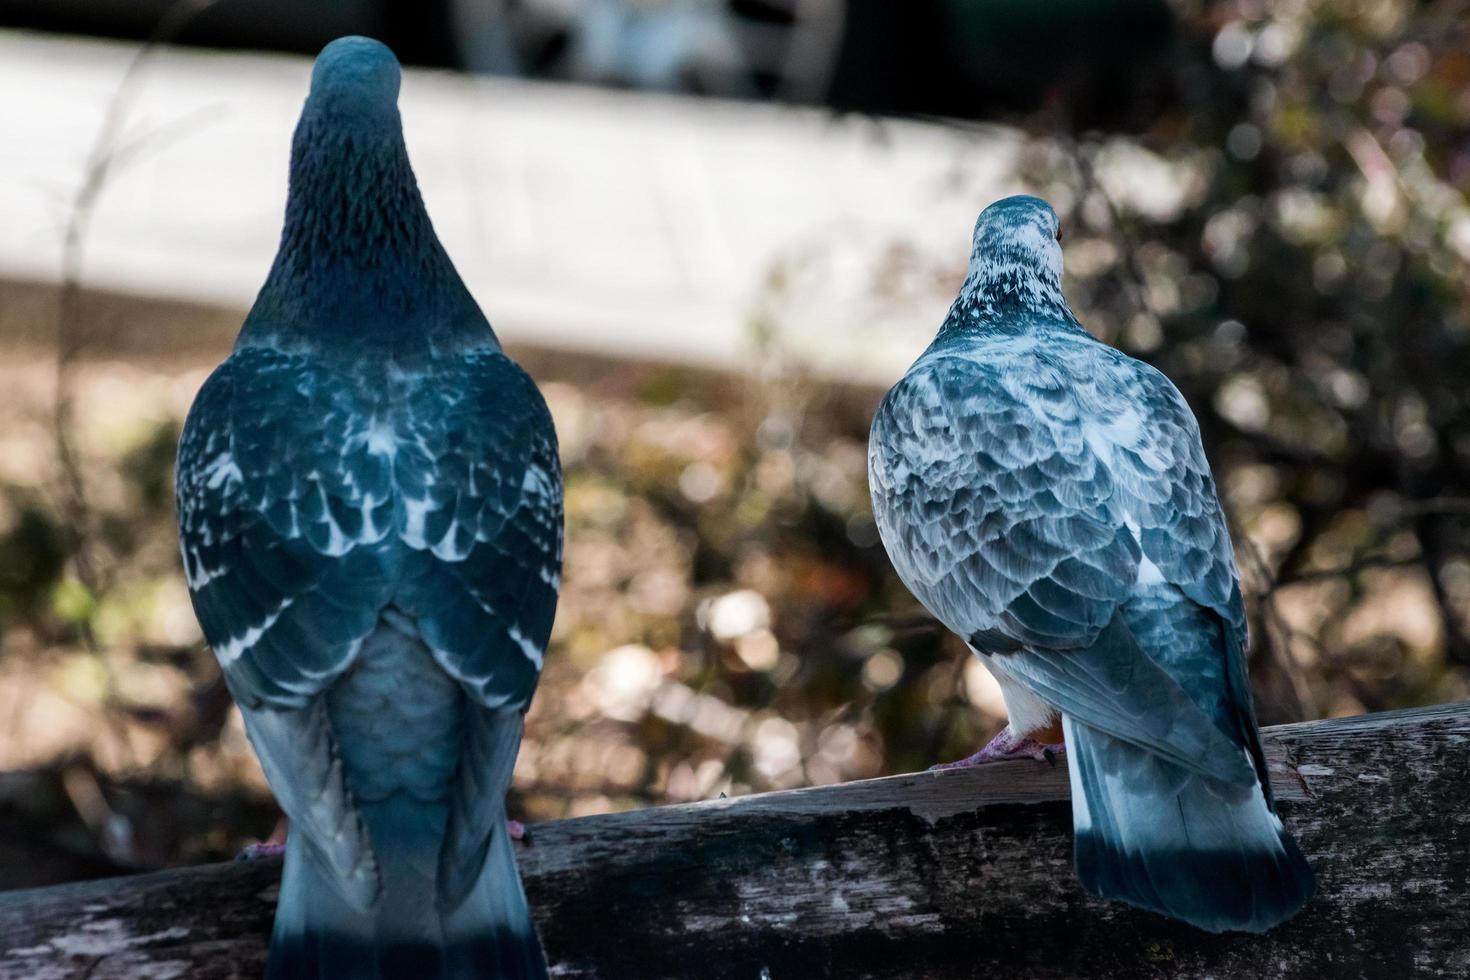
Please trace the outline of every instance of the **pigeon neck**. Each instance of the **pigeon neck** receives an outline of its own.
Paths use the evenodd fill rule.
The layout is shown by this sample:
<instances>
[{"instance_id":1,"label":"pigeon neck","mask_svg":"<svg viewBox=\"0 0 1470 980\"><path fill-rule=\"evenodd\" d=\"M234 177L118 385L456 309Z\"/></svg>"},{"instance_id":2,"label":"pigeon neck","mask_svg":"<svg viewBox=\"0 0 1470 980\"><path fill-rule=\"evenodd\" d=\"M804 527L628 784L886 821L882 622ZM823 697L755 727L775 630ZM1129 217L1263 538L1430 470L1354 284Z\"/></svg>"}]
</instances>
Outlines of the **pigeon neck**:
<instances>
[{"instance_id":1,"label":"pigeon neck","mask_svg":"<svg viewBox=\"0 0 1470 980\"><path fill-rule=\"evenodd\" d=\"M972 262L970 271L941 328L939 339L977 335L1018 335L1057 329L1072 332L1085 332L1071 311L1061 290L1058 276L1049 269L1038 270L1034 267L1016 263L977 262Z\"/></svg>"},{"instance_id":2,"label":"pigeon neck","mask_svg":"<svg viewBox=\"0 0 1470 980\"><path fill-rule=\"evenodd\" d=\"M309 100L294 135L285 223L274 264L241 333L240 344L349 350L360 355L364 347L403 356L494 344L494 336L438 240L422 200L408 158L396 109L344 120L342 112L316 106Z\"/></svg>"}]
</instances>

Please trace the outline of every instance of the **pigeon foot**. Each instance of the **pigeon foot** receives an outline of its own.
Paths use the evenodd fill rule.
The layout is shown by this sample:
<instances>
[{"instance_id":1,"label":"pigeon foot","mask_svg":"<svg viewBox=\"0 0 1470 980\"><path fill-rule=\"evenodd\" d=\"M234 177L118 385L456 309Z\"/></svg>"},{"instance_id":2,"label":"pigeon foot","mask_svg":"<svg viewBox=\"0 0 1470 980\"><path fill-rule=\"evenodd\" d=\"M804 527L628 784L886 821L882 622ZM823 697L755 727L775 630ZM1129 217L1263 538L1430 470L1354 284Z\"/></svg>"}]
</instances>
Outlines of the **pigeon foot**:
<instances>
[{"instance_id":1,"label":"pigeon foot","mask_svg":"<svg viewBox=\"0 0 1470 980\"><path fill-rule=\"evenodd\" d=\"M1018 736L1007 726L984 747L976 753L964 759L930 767L930 771L971 768L989 763L1019 759L1032 759L1055 764L1056 757L1065 753L1065 743L1043 743L1027 735Z\"/></svg>"},{"instance_id":2,"label":"pigeon foot","mask_svg":"<svg viewBox=\"0 0 1470 980\"><path fill-rule=\"evenodd\" d=\"M286 849L285 843L278 844L262 842L249 845L242 849L236 857L236 861L253 861L283 856Z\"/></svg>"},{"instance_id":3,"label":"pigeon foot","mask_svg":"<svg viewBox=\"0 0 1470 980\"><path fill-rule=\"evenodd\" d=\"M251 861L283 856L286 848L286 842L288 831L288 819L282 815L268 838L264 841L246 846L235 858L239 861Z\"/></svg>"}]
</instances>

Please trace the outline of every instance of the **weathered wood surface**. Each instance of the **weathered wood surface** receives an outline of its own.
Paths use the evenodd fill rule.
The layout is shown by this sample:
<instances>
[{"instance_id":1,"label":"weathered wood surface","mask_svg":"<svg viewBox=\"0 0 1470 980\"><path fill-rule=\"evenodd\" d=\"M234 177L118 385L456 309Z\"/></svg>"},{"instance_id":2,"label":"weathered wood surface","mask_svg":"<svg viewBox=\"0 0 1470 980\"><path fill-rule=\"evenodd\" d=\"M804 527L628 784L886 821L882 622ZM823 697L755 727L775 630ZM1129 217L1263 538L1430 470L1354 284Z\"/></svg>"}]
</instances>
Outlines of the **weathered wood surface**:
<instances>
[{"instance_id":1,"label":"weathered wood surface","mask_svg":"<svg viewBox=\"0 0 1470 980\"><path fill-rule=\"evenodd\" d=\"M1320 894L1297 919L1265 936L1211 935L1081 894L1070 869L1070 821L1065 768L1018 762L965 771L909 775L841 785L536 825L520 861L554 976L614 978L743 978L1188 977L1309 978L1470 977L1470 703L1275 728L1265 736L1284 816L1319 874ZM18 978L259 977L280 866L261 862L212 866L0 895L0 978Z\"/></svg>"}]
</instances>

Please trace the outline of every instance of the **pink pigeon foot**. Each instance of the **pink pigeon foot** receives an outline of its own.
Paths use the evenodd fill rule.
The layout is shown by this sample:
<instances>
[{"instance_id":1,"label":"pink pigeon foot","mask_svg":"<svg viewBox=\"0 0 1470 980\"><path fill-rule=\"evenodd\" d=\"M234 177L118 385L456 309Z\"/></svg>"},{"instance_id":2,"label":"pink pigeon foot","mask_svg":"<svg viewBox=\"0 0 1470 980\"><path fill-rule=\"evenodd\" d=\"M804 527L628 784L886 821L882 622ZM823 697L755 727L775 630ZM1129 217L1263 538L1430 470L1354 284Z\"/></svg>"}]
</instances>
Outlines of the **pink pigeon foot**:
<instances>
[{"instance_id":1,"label":"pink pigeon foot","mask_svg":"<svg viewBox=\"0 0 1470 980\"><path fill-rule=\"evenodd\" d=\"M1018 759L1033 759L1055 764L1055 758L1065 752L1065 743L1043 743L1028 735L1016 736L1008 726L1003 729L980 751L964 759L930 767L930 771L970 768L988 763Z\"/></svg>"},{"instance_id":2,"label":"pink pigeon foot","mask_svg":"<svg viewBox=\"0 0 1470 980\"><path fill-rule=\"evenodd\" d=\"M516 841L523 841L530 844L530 836L527 828L522 822L511 819L507 819L506 824L508 833L511 840Z\"/></svg>"},{"instance_id":3,"label":"pink pigeon foot","mask_svg":"<svg viewBox=\"0 0 1470 980\"><path fill-rule=\"evenodd\" d=\"M285 851L288 831L288 819L282 815L268 838L264 841L244 847L235 860L250 861L283 856Z\"/></svg>"}]
</instances>

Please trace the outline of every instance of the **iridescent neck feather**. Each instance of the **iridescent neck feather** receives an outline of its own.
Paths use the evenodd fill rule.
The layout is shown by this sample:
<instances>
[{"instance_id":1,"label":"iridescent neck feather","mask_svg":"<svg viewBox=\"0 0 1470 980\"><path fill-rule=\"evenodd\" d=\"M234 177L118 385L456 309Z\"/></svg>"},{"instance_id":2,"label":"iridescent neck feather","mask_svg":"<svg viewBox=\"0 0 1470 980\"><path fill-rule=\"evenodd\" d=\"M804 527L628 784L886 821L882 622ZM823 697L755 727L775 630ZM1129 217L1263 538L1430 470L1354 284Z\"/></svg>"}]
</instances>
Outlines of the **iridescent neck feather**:
<instances>
[{"instance_id":1,"label":"iridescent neck feather","mask_svg":"<svg viewBox=\"0 0 1470 980\"><path fill-rule=\"evenodd\" d=\"M995 203L983 211L976 223L969 272L939 334L943 337L957 334L990 333L1018 334L1046 328L1081 329L1061 290L1062 252L1057 236L1058 218L1045 200L1019 195Z\"/></svg>"},{"instance_id":2,"label":"iridescent neck feather","mask_svg":"<svg viewBox=\"0 0 1470 980\"><path fill-rule=\"evenodd\" d=\"M435 234L409 161L397 105L400 68L387 47L364 38L345 38L327 46L314 67L311 89L294 135L285 223L274 264L241 333L239 345L263 345L330 352L347 346L360 351L364 345L401 357L494 344L494 336Z\"/></svg>"}]
</instances>

